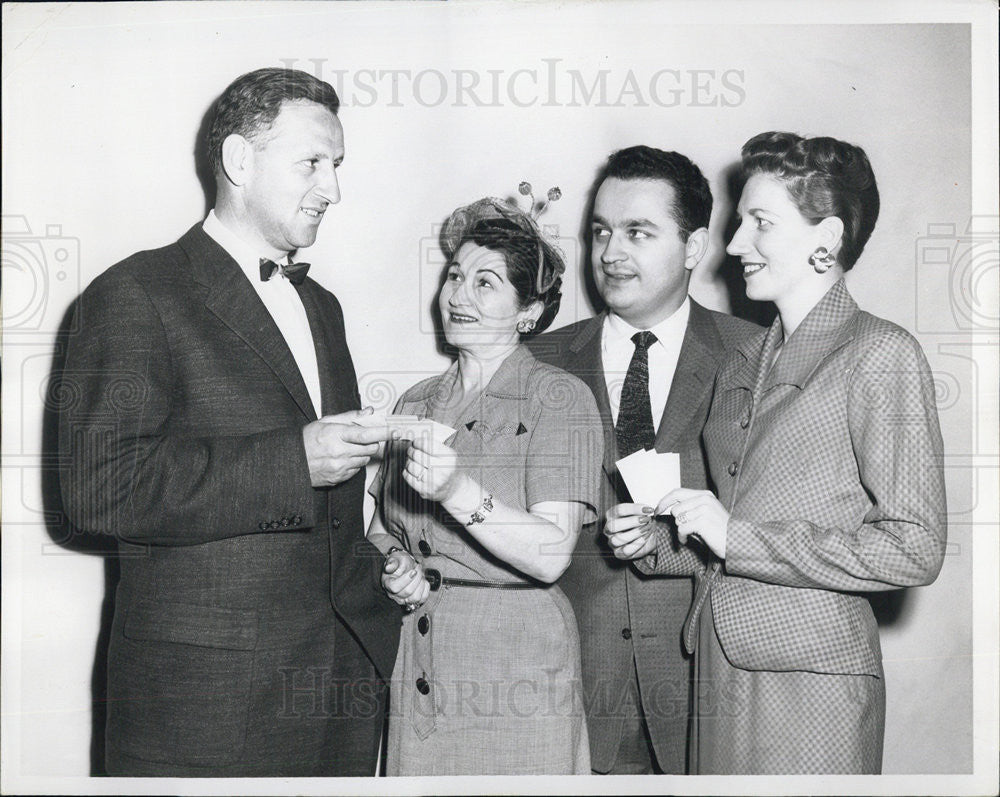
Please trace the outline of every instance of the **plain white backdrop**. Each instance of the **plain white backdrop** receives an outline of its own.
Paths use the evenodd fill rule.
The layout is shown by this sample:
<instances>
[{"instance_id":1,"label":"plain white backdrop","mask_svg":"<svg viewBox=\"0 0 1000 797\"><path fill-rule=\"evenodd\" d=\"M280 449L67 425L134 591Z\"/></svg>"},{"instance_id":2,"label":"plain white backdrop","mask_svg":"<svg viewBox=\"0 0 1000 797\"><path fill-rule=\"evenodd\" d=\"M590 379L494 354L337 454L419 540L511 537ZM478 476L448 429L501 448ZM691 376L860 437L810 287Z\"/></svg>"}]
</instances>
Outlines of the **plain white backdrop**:
<instances>
[{"instance_id":1,"label":"plain white backdrop","mask_svg":"<svg viewBox=\"0 0 1000 797\"><path fill-rule=\"evenodd\" d=\"M43 442L44 410L58 327L71 302L97 274L132 252L171 243L205 214L205 198L193 164L198 130L209 104L235 76L261 66L295 66L332 82L342 95L347 158L339 173L344 200L328 212L316 244L300 256L314 264L311 275L341 298L363 399L383 410L408 386L448 365L435 346L430 310L441 269L436 229L453 208L485 195L511 196L525 179L540 193L558 184L564 197L545 214L571 256L558 327L593 313L585 288L586 251L579 235L594 173L612 150L639 143L687 153L710 178L716 199L711 250L692 278L692 295L713 309L730 310L724 232L734 207L726 179L746 138L768 129L835 136L865 147L879 181L883 209L873 237L847 283L861 306L916 333L934 370L945 443L950 526L948 556L937 583L888 601L882 635L888 697L883 778L768 782L766 789L842 793L973 791L996 771L997 392L996 17L990 3L884 4L879 11L846 2L807 10L794 4L603 2L471 3L235 3L5 4L3 8L3 791L123 791L110 781L90 780L93 671L105 585L104 558L66 550L51 541L42 474L59 466ZM754 781L610 780L572 780L572 790L763 791ZM173 784L142 788L330 791L344 784ZM436 783L432 789L554 790L558 783ZM425 783L352 783L349 791L432 788Z\"/></svg>"}]
</instances>

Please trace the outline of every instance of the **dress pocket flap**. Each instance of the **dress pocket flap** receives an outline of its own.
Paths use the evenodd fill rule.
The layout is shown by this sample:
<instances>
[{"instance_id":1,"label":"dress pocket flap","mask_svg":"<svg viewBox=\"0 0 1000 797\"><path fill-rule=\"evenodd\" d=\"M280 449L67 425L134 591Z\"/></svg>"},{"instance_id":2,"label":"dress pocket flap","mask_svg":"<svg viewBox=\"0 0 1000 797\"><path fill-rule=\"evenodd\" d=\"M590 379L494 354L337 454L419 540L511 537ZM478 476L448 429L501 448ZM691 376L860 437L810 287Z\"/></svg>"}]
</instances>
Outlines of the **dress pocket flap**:
<instances>
[{"instance_id":1,"label":"dress pocket flap","mask_svg":"<svg viewBox=\"0 0 1000 797\"><path fill-rule=\"evenodd\" d=\"M252 610L229 609L171 602L141 601L128 609L124 626L124 634L128 639L168 642L211 648L235 650L253 650L256 644L258 633L258 613Z\"/></svg>"}]
</instances>

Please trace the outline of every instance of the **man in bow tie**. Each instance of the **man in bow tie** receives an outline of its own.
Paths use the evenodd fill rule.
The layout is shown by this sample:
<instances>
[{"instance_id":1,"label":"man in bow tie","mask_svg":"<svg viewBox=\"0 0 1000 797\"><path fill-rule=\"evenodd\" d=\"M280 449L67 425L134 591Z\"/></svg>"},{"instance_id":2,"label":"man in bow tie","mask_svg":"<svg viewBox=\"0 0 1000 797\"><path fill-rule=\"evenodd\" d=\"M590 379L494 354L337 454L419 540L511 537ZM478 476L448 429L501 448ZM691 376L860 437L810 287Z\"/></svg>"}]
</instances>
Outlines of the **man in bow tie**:
<instances>
[{"instance_id":1,"label":"man in bow tie","mask_svg":"<svg viewBox=\"0 0 1000 797\"><path fill-rule=\"evenodd\" d=\"M605 425L604 477L598 524L579 537L572 562L559 583L574 607L580 629L585 701L593 771L613 774L686 773L691 663L682 646L681 631L692 597L691 579L647 577L628 563L653 549L653 541L623 545L602 533L605 510L630 498L616 471L615 461L643 448L679 453L682 485L704 489L708 477L699 438L707 416L715 373L727 352L755 328L753 324L703 307L688 296L689 275L707 253L712 199L709 184L697 166L682 154L637 145L612 154L595 181L590 242L593 279L607 312L537 337L529 343L536 356L582 378L593 391Z\"/></svg>"},{"instance_id":2,"label":"man in bow tie","mask_svg":"<svg viewBox=\"0 0 1000 797\"><path fill-rule=\"evenodd\" d=\"M122 564L108 654L107 769L119 776L313 776L374 774L385 703L384 682L393 670L400 614L379 590L380 554L364 540L362 514L363 468L388 431L355 424L361 405L339 302L293 261L298 249L312 245L325 212L341 199L336 170L345 155L338 97L331 86L301 71L263 68L236 79L218 99L206 142L217 185L215 208L173 245L133 255L95 279L79 300L62 383L78 399L59 418L64 502L74 523L85 531L116 536Z\"/></svg>"}]
</instances>

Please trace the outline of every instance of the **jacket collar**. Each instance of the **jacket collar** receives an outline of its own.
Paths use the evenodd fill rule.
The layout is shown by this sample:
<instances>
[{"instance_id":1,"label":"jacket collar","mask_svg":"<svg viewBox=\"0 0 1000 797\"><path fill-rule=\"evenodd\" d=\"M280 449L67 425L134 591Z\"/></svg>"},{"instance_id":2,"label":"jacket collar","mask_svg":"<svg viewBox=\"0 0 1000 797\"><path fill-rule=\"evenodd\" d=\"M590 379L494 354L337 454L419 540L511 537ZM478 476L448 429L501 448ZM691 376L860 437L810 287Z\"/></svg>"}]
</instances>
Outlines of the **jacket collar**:
<instances>
[{"instance_id":1,"label":"jacket collar","mask_svg":"<svg viewBox=\"0 0 1000 797\"><path fill-rule=\"evenodd\" d=\"M216 287L221 283L228 283L234 280L236 274L244 276L243 269L226 249L204 231L203 222L198 222L179 239L179 244L188 256L192 270L192 278L197 284L210 288Z\"/></svg>"},{"instance_id":2,"label":"jacket collar","mask_svg":"<svg viewBox=\"0 0 1000 797\"><path fill-rule=\"evenodd\" d=\"M745 360L732 379L733 386L751 389L761 386L765 389L780 384L792 385L801 389L826 357L850 341L855 335L855 319L860 310L847 289L845 281L841 277L810 311L790 337L785 341L774 366L770 367L770 357L781 338L781 317L776 317L770 329L748 339L738 347Z\"/></svg>"},{"instance_id":3,"label":"jacket collar","mask_svg":"<svg viewBox=\"0 0 1000 797\"><path fill-rule=\"evenodd\" d=\"M284 385L309 421L316 420L316 411L287 343L242 269L229 253L203 230L202 223L197 223L177 242L188 257L193 281L204 287L204 300L206 309L213 313L264 360ZM298 287L300 295L311 290L308 280ZM310 311L310 304L306 303L307 318ZM321 382L323 381L323 366L320 365ZM322 363L321 352L317 352L318 361ZM310 319L310 327L319 319Z\"/></svg>"},{"instance_id":4,"label":"jacket collar","mask_svg":"<svg viewBox=\"0 0 1000 797\"><path fill-rule=\"evenodd\" d=\"M587 386L595 398L602 423L604 438L604 450L603 467L608 476L613 478L615 471L616 449L615 436L606 380L604 374L601 349L603 320L603 313L581 322L567 345L569 354L565 362L561 363L566 370L580 378Z\"/></svg>"},{"instance_id":5,"label":"jacket collar","mask_svg":"<svg viewBox=\"0 0 1000 797\"><path fill-rule=\"evenodd\" d=\"M676 450L676 444L687 432L706 395L710 391L718 366L725 353L724 345L709 312L696 302L690 300L691 309L670 391L658 428L656 439L656 449L662 451Z\"/></svg>"},{"instance_id":6,"label":"jacket collar","mask_svg":"<svg viewBox=\"0 0 1000 797\"><path fill-rule=\"evenodd\" d=\"M600 355L600 335L603 323L603 315L598 315L589 319L580 328L569 344L569 349L575 354L577 354L591 344L596 342L598 358Z\"/></svg>"},{"instance_id":7,"label":"jacket collar","mask_svg":"<svg viewBox=\"0 0 1000 797\"><path fill-rule=\"evenodd\" d=\"M528 398L528 376L538 362L525 345L518 345L504 360L483 391L482 395L501 399L524 400ZM430 401L433 406L446 401L458 376L458 364L455 360L444 373L429 380L416 388L410 398L415 401Z\"/></svg>"}]
</instances>

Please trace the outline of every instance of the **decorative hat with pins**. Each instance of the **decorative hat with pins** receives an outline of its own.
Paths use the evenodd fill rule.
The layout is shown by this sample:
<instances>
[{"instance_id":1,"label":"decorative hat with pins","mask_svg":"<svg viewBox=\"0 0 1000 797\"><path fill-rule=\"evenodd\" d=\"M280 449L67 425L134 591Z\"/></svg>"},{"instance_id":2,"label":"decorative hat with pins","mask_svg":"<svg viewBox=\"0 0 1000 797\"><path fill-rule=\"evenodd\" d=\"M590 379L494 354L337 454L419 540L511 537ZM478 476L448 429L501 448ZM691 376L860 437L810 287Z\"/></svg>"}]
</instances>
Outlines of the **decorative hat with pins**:
<instances>
[{"instance_id":1,"label":"decorative hat with pins","mask_svg":"<svg viewBox=\"0 0 1000 797\"><path fill-rule=\"evenodd\" d=\"M445 255L451 259L471 230L481 221L505 220L536 240L538 250L538 269L536 277L536 289L539 296L548 291L565 270L563 253L548 234L541 229L537 220L551 202L559 200L563 194L558 187L549 188L544 202L536 203L531 184L527 182L521 182L518 187L519 194L531 197L531 206L527 212L511 202L493 197L487 197L455 210L444 224L441 235L441 244Z\"/></svg>"}]
</instances>

